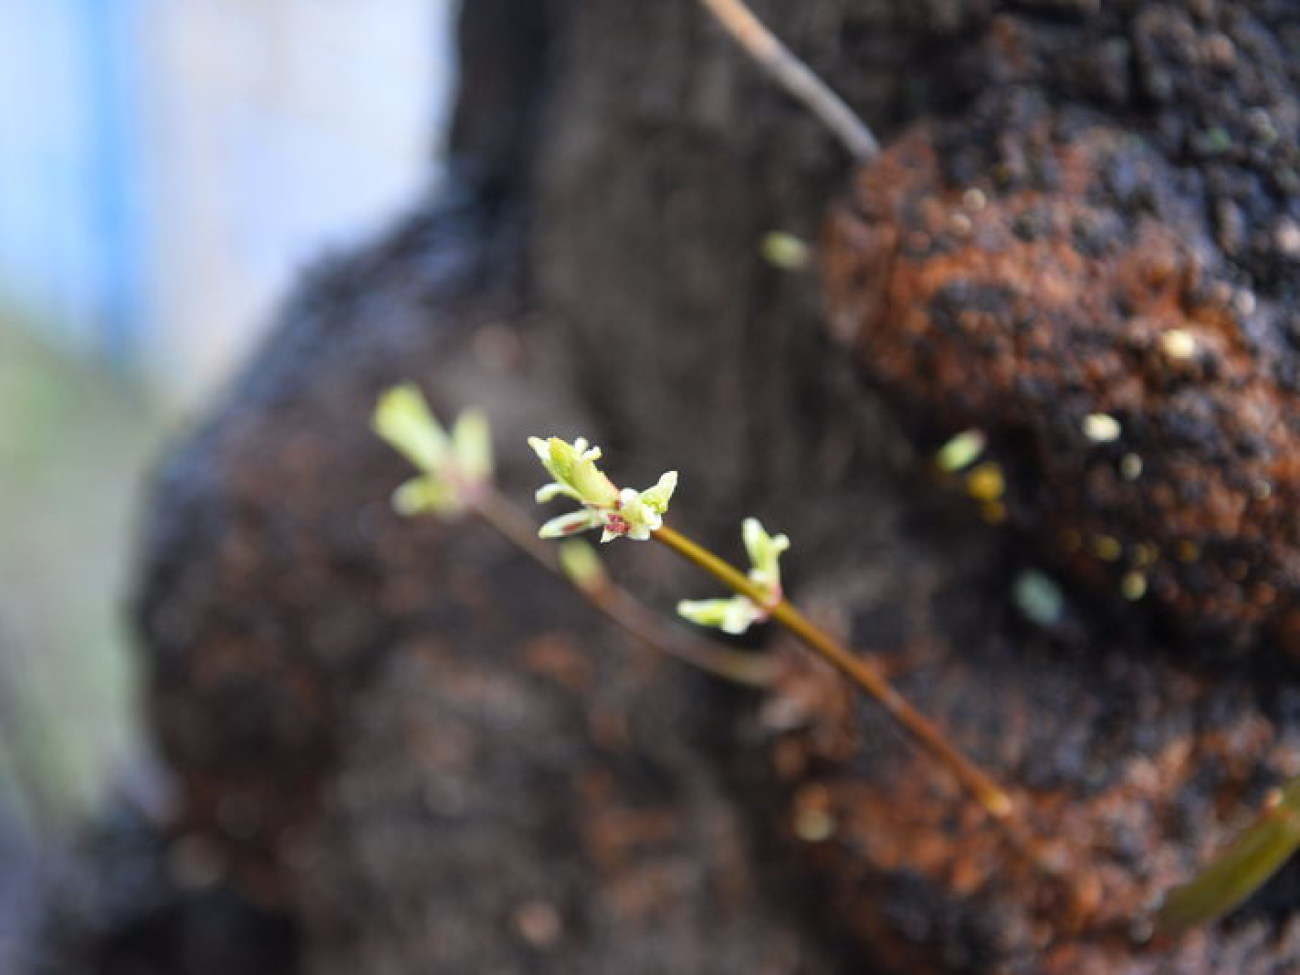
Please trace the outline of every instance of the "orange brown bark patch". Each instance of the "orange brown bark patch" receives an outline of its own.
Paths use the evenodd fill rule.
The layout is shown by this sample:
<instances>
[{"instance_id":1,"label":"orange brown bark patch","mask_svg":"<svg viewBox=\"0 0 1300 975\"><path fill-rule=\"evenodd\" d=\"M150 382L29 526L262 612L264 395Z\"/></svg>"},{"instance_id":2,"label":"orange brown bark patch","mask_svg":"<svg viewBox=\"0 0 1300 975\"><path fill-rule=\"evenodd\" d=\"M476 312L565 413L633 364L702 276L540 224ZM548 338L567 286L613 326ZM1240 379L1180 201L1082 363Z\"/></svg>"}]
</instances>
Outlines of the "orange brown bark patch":
<instances>
[{"instance_id":1,"label":"orange brown bark patch","mask_svg":"<svg viewBox=\"0 0 1300 975\"><path fill-rule=\"evenodd\" d=\"M1300 524L1294 514L1300 495L1300 396L1286 379L1283 350L1269 331L1277 310L1253 293L1229 284L1195 212L1176 195L1173 170L1122 132L1092 126L1058 139L1044 128L1027 138L1014 159L969 186L950 183L929 129L917 128L859 174L855 198L835 212L828 231L827 282L833 333L852 347L869 379L904 409L920 438L936 440L973 426L984 431L1008 487L997 509L1076 578L1118 597L1151 600L1183 625L1241 645L1272 635L1290 652L1300 649L1295 618L1300 581Z\"/></svg>"}]
</instances>

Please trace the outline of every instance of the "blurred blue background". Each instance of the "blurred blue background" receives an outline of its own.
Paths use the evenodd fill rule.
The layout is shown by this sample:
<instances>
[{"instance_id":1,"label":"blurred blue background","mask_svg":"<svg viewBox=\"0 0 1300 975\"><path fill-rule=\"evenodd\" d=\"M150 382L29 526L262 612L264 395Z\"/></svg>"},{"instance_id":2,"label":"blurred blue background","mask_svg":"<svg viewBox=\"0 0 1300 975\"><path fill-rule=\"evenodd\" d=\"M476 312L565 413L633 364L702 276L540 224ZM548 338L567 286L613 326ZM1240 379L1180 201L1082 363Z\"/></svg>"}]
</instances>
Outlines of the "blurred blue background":
<instances>
[{"instance_id":1,"label":"blurred blue background","mask_svg":"<svg viewBox=\"0 0 1300 975\"><path fill-rule=\"evenodd\" d=\"M58 838L101 802L108 788L151 791L135 709L123 609L145 473L166 438L214 392L253 344L301 267L323 252L363 241L437 183L437 155L451 70L449 0L0 0L0 869L22 844L5 846L5 837ZM0 971L6 971L4 925L0 920Z\"/></svg>"},{"instance_id":2,"label":"blurred blue background","mask_svg":"<svg viewBox=\"0 0 1300 975\"><path fill-rule=\"evenodd\" d=\"M0 304L65 345L119 366L143 368L170 398L191 402L217 381L243 349L304 256L363 234L428 186L447 85L446 0L0 0Z\"/></svg>"}]
</instances>

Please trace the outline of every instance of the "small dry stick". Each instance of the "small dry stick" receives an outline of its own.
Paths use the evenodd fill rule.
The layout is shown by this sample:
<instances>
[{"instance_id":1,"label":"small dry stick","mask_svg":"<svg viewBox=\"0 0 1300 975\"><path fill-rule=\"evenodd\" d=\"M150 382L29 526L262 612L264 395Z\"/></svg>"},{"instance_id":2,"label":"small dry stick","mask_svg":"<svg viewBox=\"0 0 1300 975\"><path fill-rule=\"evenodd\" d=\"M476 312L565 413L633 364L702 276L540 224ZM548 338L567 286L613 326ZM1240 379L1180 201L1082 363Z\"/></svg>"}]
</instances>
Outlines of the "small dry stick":
<instances>
[{"instance_id":1,"label":"small dry stick","mask_svg":"<svg viewBox=\"0 0 1300 975\"><path fill-rule=\"evenodd\" d=\"M763 70L826 125L842 142L856 160L865 161L875 156L880 148L876 137L849 106L762 24L741 0L700 0L723 27L760 66Z\"/></svg>"}]
</instances>

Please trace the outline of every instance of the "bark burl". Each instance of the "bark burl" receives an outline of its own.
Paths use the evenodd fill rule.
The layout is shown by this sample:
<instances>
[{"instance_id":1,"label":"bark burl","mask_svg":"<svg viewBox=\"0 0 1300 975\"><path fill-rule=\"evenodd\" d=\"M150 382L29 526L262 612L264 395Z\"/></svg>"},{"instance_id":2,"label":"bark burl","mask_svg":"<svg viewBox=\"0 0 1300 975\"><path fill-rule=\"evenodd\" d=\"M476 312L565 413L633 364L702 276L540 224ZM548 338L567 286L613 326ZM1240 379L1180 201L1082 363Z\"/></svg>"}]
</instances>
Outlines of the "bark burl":
<instances>
[{"instance_id":1,"label":"bark burl","mask_svg":"<svg viewBox=\"0 0 1300 975\"><path fill-rule=\"evenodd\" d=\"M1145 930L1150 903L1222 843L1282 777L1300 772L1300 702L1290 657L1297 629L1295 268L1300 258L1300 17L1285 0L1090 3L1085 0L835 0L755 9L877 128L886 151L856 174L819 125L767 85L693 2L467 0L461 22L463 81L452 142L454 188L378 243L306 277L273 337L201 429L168 460L156 497L140 607L155 729L185 798L178 831L216 851L234 883L297 918L311 972L535 971L1279 972L1300 964L1287 871L1225 924L1170 943ZM493 416L506 490L524 499L540 478L522 441L527 434L583 434L604 445L615 478L635 485L678 467L675 523L734 553L742 514L791 534L791 594L881 663L904 690L1006 784L1066 879L1043 879L882 716L814 667L791 667L766 697L733 692L645 653L478 526L401 522L386 505L403 467L367 432L367 414L385 384L418 380L445 415L474 402ZM969 426L984 430L1006 489L982 513L934 479L926 456L943 438ZM656 552L621 542L607 550L614 568L668 606L706 585ZM1030 565L1053 571L1066 587L1065 612L1050 626L1025 622L1012 603L1013 580ZM823 278L766 267L756 245L772 229L822 241Z\"/></svg>"}]
</instances>

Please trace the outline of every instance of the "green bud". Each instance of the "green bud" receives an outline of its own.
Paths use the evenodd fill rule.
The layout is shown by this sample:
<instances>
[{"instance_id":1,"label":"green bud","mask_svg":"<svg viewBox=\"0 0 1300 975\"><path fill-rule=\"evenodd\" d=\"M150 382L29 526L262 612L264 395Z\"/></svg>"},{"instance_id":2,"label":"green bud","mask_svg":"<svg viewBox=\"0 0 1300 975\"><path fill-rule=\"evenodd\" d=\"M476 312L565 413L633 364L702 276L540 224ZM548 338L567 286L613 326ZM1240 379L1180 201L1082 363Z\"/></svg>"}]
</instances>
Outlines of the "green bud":
<instances>
[{"instance_id":1,"label":"green bud","mask_svg":"<svg viewBox=\"0 0 1300 975\"><path fill-rule=\"evenodd\" d=\"M741 596L703 600L680 600L676 608L679 615L698 625L716 628L733 635L743 634L752 624L765 618L765 614L750 600Z\"/></svg>"},{"instance_id":2,"label":"green bud","mask_svg":"<svg viewBox=\"0 0 1300 975\"><path fill-rule=\"evenodd\" d=\"M470 409L461 413L457 419L451 434L453 452L456 460L456 466L461 476L471 482L479 483L489 481L493 473L493 462L490 426L485 414L480 409Z\"/></svg>"},{"instance_id":3,"label":"green bud","mask_svg":"<svg viewBox=\"0 0 1300 975\"><path fill-rule=\"evenodd\" d=\"M811 262L811 251L807 243L788 233L774 231L765 234L761 241L760 252L768 263L782 270L793 272L805 270Z\"/></svg>"},{"instance_id":4,"label":"green bud","mask_svg":"<svg viewBox=\"0 0 1300 975\"><path fill-rule=\"evenodd\" d=\"M751 563L750 578L775 598L780 598L781 582L779 563L779 556L790 548L790 542L786 534L769 535L757 518L749 517L742 523L742 538Z\"/></svg>"},{"instance_id":5,"label":"green bud","mask_svg":"<svg viewBox=\"0 0 1300 975\"><path fill-rule=\"evenodd\" d=\"M430 410L422 394L410 383L387 390L380 397L372 418L372 426L377 434L411 462L423 475L399 486L392 501L397 512L407 516L428 512L444 516L453 516L472 506L477 494L491 479L493 465L490 428L485 415L480 410L468 410L458 417L450 437Z\"/></svg>"},{"instance_id":6,"label":"green bud","mask_svg":"<svg viewBox=\"0 0 1300 975\"><path fill-rule=\"evenodd\" d=\"M959 471L973 464L982 454L986 446L986 437L982 430L969 429L954 436L941 447L935 456L935 462L940 470L950 473Z\"/></svg>"},{"instance_id":7,"label":"green bud","mask_svg":"<svg viewBox=\"0 0 1300 975\"><path fill-rule=\"evenodd\" d=\"M607 575L600 559L592 547L580 539L568 539L559 545L559 558L562 569L569 581L582 590L598 589L607 582Z\"/></svg>"},{"instance_id":8,"label":"green bud","mask_svg":"<svg viewBox=\"0 0 1300 975\"><path fill-rule=\"evenodd\" d=\"M435 471L449 452L450 446L446 433L430 411L424 397L415 385L407 383L388 390L381 395L372 418L372 427L376 433L410 461L417 469L427 472Z\"/></svg>"}]
</instances>

